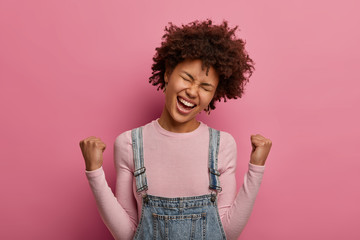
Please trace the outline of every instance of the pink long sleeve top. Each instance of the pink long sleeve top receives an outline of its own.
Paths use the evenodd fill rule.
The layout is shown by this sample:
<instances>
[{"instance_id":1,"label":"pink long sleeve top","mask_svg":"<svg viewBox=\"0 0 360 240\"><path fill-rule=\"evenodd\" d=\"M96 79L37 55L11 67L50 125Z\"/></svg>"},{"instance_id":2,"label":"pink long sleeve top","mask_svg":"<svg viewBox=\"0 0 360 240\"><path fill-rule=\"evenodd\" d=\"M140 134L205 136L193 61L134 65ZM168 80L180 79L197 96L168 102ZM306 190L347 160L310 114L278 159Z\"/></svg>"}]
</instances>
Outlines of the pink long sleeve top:
<instances>
[{"instance_id":1,"label":"pink long sleeve top","mask_svg":"<svg viewBox=\"0 0 360 240\"><path fill-rule=\"evenodd\" d=\"M208 157L209 135L208 126L201 122L196 130L186 133L176 133L165 130L161 127L157 119L143 126L143 138L144 158L148 187L147 194L172 198L204 195L209 193ZM141 215L142 199L136 192L135 176L133 176L134 168L131 138L131 131L129 130L117 136L114 143L114 163L116 170L116 184L115 196L107 183L102 166L98 169L90 171L84 170L95 198L101 218L115 239L132 239L134 235ZM263 176L265 166L254 165L249 162L248 170L244 177L244 181L239 191L236 193L236 180L235 176L237 153L237 148L235 140L229 133L221 131L218 159L218 169L221 174L219 179L222 190L218 195L218 210L227 239L236 240L239 236L249 219Z\"/></svg>"}]
</instances>

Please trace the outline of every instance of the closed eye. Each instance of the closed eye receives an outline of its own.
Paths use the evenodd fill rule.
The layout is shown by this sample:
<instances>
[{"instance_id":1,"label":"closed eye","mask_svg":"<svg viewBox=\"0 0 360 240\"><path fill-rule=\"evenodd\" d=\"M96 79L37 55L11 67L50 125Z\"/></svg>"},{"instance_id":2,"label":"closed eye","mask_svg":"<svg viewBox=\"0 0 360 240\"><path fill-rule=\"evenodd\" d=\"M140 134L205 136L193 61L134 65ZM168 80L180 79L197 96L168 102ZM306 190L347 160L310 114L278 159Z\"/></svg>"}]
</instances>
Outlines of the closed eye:
<instances>
[{"instance_id":1,"label":"closed eye","mask_svg":"<svg viewBox=\"0 0 360 240\"><path fill-rule=\"evenodd\" d=\"M183 80L190 82L190 80L181 76L182 79L183 77Z\"/></svg>"},{"instance_id":2,"label":"closed eye","mask_svg":"<svg viewBox=\"0 0 360 240\"><path fill-rule=\"evenodd\" d=\"M206 91L211 91L211 90L204 86L201 87Z\"/></svg>"},{"instance_id":3,"label":"closed eye","mask_svg":"<svg viewBox=\"0 0 360 240\"><path fill-rule=\"evenodd\" d=\"M213 89L213 85L212 85L208 83L204 83L202 84L201 84L203 89L206 91L211 91Z\"/></svg>"}]
</instances>

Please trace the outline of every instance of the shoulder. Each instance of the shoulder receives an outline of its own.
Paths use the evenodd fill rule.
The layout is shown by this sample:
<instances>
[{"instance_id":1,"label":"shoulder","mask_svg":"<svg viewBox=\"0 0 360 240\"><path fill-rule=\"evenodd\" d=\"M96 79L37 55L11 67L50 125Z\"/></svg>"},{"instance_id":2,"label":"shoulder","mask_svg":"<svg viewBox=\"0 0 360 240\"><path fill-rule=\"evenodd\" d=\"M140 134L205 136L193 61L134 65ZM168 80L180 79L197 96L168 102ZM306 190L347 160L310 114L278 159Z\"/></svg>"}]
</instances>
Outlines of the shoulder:
<instances>
[{"instance_id":1,"label":"shoulder","mask_svg":"<svg viewBox=\"0 0 360 240\"><path fill-rule=\"evenodd\" d=\"M224 150L225 149L232 148L236 148L236 142L233 136L229 133L228 132L219 130L209 127L210 128L214 130L219 131L220 137L219 144L220 144L219 148L219 152Z\"/></svg>"},{"instance_id":2,"label":"shoulder","mask_svg":"<svg viewBox=\"0 0 360 240\"><path fill-rule=\"evenodd\" d=\"M114 162L117 170L118 169L125 169L130 170L133 168L132 165L132 152L131 133L131 129L120 134L115 138L114 145Z\"/></svg>"},{"instance_id":3,"label":"shoulder","mask_svg":"<svg viewBox=\"0 0 360 240\"><path fill-rule=\"evenodd\" d=\"M226 156L231 155L232 157L235 153L236 156L237 146L236 142L233 136L229 133L224 131L220 131L220 137L219 150L219 154L225 155Z\"/></svg>"},{"instance_id":4,"label":"shoulder","mask_svg":"<svg viewBox=\"0 0 360 240\"><path fill-rule=\"evenodd\" d=\"M229 146L233 147L236 147L236 142L233 136L229 133L224 131L220 131L220 146L222 143L223 147L231 147Z\"/></svg>"},{"instance_id":5,"label":"shoulder","mask_svg":"<svg viewBox=\"0 0 360 240\"><path fill-rule=\"evenodd\" d=\"M220 172L223 172L229 169L232 169L236 168L237 154L237 145L235 140L233 136L229 133L224 131L220 131L220 136L219 151L218 155L219 167Z\"/></svg>"},{"instance_id":6,"label":"shoulder","mask_svg":"<svg viewBox=\"0 0 360 240\"><path fill-rule=\"evenodd\" d=\"M114 159L116 168L124 168L128 170L133 171L134 166L133 163L133 157L132 136L132 130L133 130L140 127L137 127L123 132L116 136L114 143ZM151 122L147 124L142 126L139 126L143 128L143 129L147 129L151 127Z\"/></svg>"},{"instance_id":7,"label":"shoulder","mask_svg":"<svg viewBox=\"0 0 360 240\"><path fill-rule=\"evenodd\" d=\"M151 127L152 122L151 122L142 126L136 127L134 128L121 133L122 134L117 135L117 137L115 139L114 145L117 146L127 145L130 144L130 145L132 144L132 140L131 133L132 135L132 130L134 130L138 128L142 128L143 130Z\"/></svg>"},{"instance_id":8,"label":"shoulder","mask_svg":"<svg viewBox=\"0 0 360 240\"><path fill-rule=\"evenodd\" d=\"M219 130L206 125L206 124L203 125L207 127L207 128L218 131L220 135L220 142L219 151L223 150L225 148L236 148L236 142L233 136L229 133L228 132Z\"/></svg>"},{"instance_id":9,"label":"shoulder","mask_svg":"<svg viewBox=\"0 0 360 240\"><path fill-rule=\"evenodd\" d=\"M131 142L131 130L128 130L118 135L115 139L114 146L118 147L132 143Z\"/></svg>"}]
</instances>

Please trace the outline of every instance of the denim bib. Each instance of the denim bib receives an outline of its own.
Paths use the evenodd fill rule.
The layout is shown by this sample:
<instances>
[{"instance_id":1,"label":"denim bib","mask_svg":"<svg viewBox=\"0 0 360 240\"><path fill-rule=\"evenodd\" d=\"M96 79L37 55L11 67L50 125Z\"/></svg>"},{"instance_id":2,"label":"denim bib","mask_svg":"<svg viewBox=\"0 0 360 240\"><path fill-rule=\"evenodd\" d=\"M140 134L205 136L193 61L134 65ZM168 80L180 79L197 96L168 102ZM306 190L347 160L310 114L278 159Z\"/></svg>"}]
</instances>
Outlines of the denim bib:
<instances>
[{"instance_id":1,"label":"denim bib","mask_svg":"<svg viewBox=\"0 0 360 240\"><path fill-rule=\"evenodd\" d=\"M217 193L221 191L219 179L220 173L217 169L220 134L220 131L213 129L209 127L209 157L208 161L209 177L209 188L213 192L207 195L184 197L168 198L157 196L147 194L148 187L146 176L146 169L144 165L142 126L131 131L134 162L134 175L136 182L137 192L142 195L142 204L141 217L134 236L133 240L154 240L158 239L175 240L186 239L221 240L226 238L218 211L217 202Z\"/></svg>"}]
</instances>

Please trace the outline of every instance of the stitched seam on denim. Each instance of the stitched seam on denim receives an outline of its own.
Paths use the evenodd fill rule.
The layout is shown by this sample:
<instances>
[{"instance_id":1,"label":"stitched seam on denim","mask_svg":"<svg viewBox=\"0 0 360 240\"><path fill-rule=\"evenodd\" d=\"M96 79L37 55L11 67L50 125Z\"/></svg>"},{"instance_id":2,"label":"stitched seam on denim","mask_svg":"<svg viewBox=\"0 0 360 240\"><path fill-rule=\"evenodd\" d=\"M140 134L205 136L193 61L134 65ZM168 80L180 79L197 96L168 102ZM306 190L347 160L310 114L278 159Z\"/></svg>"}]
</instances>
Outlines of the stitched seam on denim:
<instances>
[{"instance_id":1,"label":"stitched seam on denim","mask_svg":"<svg viewBox=\"0 0 360 240\"><path fill-rule=\"evenodd\" d=\"M219 191L223 190L221 188L219 179L220 173L218 170L218 155L219 149L220 135L220 131L214 129L209 127L209 165L209 178L210 182L209 184L209 188L215 190Z\"/></svg>"},{"instance_id":2,"label":"stitched seam on denim","mask_svg":"<svg viewBox=\"0 0 360 240\"><path fill-rule=\"evenodd\" d=\"M179 202L180 200L187 201L206 201L210 199L211 198L211 194L208 194L199 196L181 197L172 198L156 196L149 194L147 194L150 200L151 198L153 201L157 201L174 202Z\"/></svg>"},{"instance_id":3,"label":"stitched seam on denim","mask_svg":"<svg viewBox=\"0 0 360 240\"><path fill-rule=\"evenodd\" d=\"M206 215L206 213L203 218L203 232L202 230L203 234L202 235L203 239L206 239L206 227L207 223L206 219L207 221Z\"/></svg>"},{"instance_id":4,"label":"stitched seam on denim","mask_svg":"<svg viewBox=\"0 0 360 240\"><path fill-rule=\"evenodd\" d=\"M191 222L192 223L191 226L191 234L190 239L193 240L194 240L195 236L196 221L197 219L198 221L198 218L194 219L194 217ZM201 220L201 215L200 218Z\"/></svg>"},{"instance_id":5,"label":"stitched seam on denim","mask_svg":"<svg viewBox=\"0 0 360 240\"><path fill-rule=\"evenodd\" d=\"M160 220L183 220L194 219L196 220L201 219L204 213L194 214L195 213L180 215L173 215L155 214L154 212L153 217Z\"/></svg>"},{"instance_id":6,"label":"stitched seam on denim","mask_svg":"<svg viewBox=\"0 0 360 240\"><path fill-rule=\"evenodd\" d=\"M216 156L215 160L216 158L215 165L215 170L218 174L217 176L216 174L217 183L218 181L218 186L220 189L217 189L221 191L221 186L219 176L220 176L220 172L218 170L218 155L219 151L220 139L220 131L216 130L217 145L216 148L216 155L214 156Z\"/></svg>"},{"instance_id":7,"label":"stitched seam on denim","mask_svg":"<svg viewBox=\"0 0 360 240\"><path fill-rule=\"evenodd\" d=\"M144 166L143 146L143 142L142 127L137 127L139 128L134 129L131 131L132 141L133 150L134 168L134 175L136 179L136 182L137 192L140 192L147 189L147 186L146 169Z\"/></svg>"},{"instance_id":8,"label":"stitched seam on denim","mask_svg":"<svg viewBox=\"0 0 360 240\"><path fill-rule=\"evenodd\" d=\"M155 215L157 215L153 213L152 215L153 217L153 239L155 240L157 239L157 235L158 231L157 232L158 226L157 227L158 223L158 222Z\"/></svg>"},{"instance_id":9,"label":"stitched seam on denim","mask_svg":"<svg viewBox=\"0 0 360 240\"><path fill-rule=\"evenodd\" d=\"M165 219L165 238L168 240L169 238L169 232L168 225L168 221L169 220Z\"/></svg>"},{"instance_id":10,"label":"stitched seam on denim","mask_svg":"<svg viewBox=\"0 0 360 240\"><path fill-rule=\"evenodd\" d=\"M140 220L137 227L133 240L136 240L139 234L141 226L142 226L144 215L144 202L142 199L143 203L142 201L141 215Z\"/></svg>"},{"instance_id":11,"label":"stitched seam on denim","mask_svg":"<svg viewBox=\"0 0 360 240\"><path fill-rule=\"evenodd\" d=\"M226 240L226 238L225 231L224 231L220 216L218 211L217 200L215 202L215 207L214 205L216 213L217 216L220 229L223 236L223 239Z\"/></svg>"},{"instance_id":12,"label":"stitched seam on denim","mask_svg":"<svg viewBox=\"0 0 360 240\"><path fill-rule=\"evenodd\" d=\"M168 206L158 205L151 203L148 204L148 205L155 208L160 208L173 210L177 210L180 208L176 206L172 207ZM192 209L196 208L209 206L213 204L211 203L207 203L209 204L205 204L197 206L184 207L181 209Z\"/></svg>"}]
</instances>

